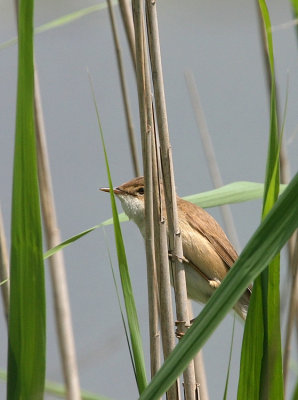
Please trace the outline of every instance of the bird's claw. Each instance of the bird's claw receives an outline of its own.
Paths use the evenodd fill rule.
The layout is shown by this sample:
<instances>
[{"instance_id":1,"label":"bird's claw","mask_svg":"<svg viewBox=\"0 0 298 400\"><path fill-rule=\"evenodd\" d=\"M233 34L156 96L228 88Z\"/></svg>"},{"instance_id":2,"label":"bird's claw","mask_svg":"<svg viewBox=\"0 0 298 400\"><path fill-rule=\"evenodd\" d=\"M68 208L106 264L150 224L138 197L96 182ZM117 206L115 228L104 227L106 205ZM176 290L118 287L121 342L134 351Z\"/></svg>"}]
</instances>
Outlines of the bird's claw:
<instances>
[{"instance_id":1,"label":"bird's claw","mask_svg":"<svg viewBox=\"0 0 298 400\"><path fill-rule=\"evenodd\" d=\"M215 289L216 289L220 286L220 282L221 283L219 279L215 278L216 279L210 280L208 281L210 286Z\"/></svg>"},{"instance_id":2,"label":"bird's claw","mask_svg":"<svg viewBox=\"0 0 298 400\"><path fill-rule=\"evenodd\" d=\"M191 326L192 320L189 325L184 321L177 321L176 320L175 325L177 328L175 332L176 337L179 339L180 339L184 336L187 331L187 329Z\"/></svg>"}]
</instances>

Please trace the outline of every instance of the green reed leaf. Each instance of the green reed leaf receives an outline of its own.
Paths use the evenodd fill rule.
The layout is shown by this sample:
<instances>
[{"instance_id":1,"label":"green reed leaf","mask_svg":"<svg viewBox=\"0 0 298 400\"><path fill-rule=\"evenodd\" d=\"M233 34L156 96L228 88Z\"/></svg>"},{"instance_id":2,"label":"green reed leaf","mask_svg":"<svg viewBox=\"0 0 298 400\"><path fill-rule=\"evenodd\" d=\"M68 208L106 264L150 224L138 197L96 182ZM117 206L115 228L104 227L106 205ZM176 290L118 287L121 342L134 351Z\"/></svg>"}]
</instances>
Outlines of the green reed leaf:
<instances>
[{"instance_id":1,"label":"green reed leaf","mask_svg":"<svg viewBox=\"0 0 298 400\"><path fill-rule=\"evenodd\" d=\"M34 119L34 79L33 56L33 12L34 4L33 0L19 0L19 45L17 103L13 182L12 207L11 238L10 300L9 321L7 398L11 400L30 399L43 399L45 372L45 351L46 321L43 253L42 248L42 238L37 171Z\"/></svg>"}]
</instances>

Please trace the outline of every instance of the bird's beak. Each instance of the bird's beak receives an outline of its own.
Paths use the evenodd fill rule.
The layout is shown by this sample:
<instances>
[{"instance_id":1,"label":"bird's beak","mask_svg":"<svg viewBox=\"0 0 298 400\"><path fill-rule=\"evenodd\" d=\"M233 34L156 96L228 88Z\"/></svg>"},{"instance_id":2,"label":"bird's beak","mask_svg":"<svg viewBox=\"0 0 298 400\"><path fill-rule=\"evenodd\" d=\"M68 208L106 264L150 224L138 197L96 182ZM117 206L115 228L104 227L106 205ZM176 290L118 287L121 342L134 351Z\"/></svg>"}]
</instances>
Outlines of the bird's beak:
<instances>
[{"instance_id":1,"label":"bird's beak","mask_svg":"<svg viewBox=\"0 0 298 400\"><path fill-rule=\"evenodd\" d=\"M116 195L121 193L121 190L118 188L113 188L114 195L115 193ZM106 192L110 192L110 188L100 188L101 191Z\"/></svg>"},{"instance_id":2,"label":"bird's beak","mask_svg":"<svg viewBox=\"0 0 298 400\"><path fill-rule=\"evenodd\" d=\"M98 189L104 192L110 192L110 188L100 188Z\"/></svg>"}]
</instances>

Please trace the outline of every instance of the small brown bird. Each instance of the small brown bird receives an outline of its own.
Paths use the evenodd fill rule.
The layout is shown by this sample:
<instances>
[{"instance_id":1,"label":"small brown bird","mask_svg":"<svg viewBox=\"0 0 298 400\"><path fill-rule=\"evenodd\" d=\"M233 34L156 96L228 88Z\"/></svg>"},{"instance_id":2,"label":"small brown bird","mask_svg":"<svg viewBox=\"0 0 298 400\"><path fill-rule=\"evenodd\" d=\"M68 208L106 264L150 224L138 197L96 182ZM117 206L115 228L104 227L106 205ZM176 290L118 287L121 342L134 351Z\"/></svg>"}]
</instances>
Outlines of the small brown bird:
<instances>
[{"instance_id":1,"label":"small brown bird","mask_svg":"<svg viewBox=\"0 0 298 400\"><path fill-rule=\"evenodd\" d=\"M238 255L222 229L213 217L203 209L177 196L177 203L179 224L182 238L183 254L186 261L184 264L186 276L187 292L189 298L201 303L206 303L216 289L224 278L237 259ZM144 197L144 177L138 177L113 189L116 196L120 199L124 211L128 217L136 223L145 238ZM251 288L247 288L245 292L233 308L245 321L251 292ZM109 188L101 188L102 191L109 192Z\"/></svg>"}]
</instances>

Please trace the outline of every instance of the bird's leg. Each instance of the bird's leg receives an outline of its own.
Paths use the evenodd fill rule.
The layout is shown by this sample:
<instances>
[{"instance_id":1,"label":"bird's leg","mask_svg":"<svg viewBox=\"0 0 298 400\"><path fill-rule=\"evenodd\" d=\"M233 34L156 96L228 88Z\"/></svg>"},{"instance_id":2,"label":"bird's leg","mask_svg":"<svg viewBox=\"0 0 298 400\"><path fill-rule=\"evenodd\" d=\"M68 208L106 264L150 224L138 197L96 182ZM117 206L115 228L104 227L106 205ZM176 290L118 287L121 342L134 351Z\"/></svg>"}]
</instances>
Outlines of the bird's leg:
<instances>
[{"instance_id":1,"label":"bird's leg","mask_svg":"<svg viewBox=\"0 0 298 400\"><path fill-rule=\"evenodd\" d=\"M217 289L219 286L221 282L220 281L218 278L211 279L201 271L199 267L183 256L182 258L180 257L179 256L179 261L190 265L205 279L212 288ZM169 258L173 260L173 259L178 258L177 256L169 252L168 255Z\"/></svg>"},{"instance_id":2,"label":"bird's leg","mask_svg":"<svg viewBox=\"0 0 298 400\"><path fill-rule=\"evenodd\" d=\"M180 263L181 262L188 263L190 262L184 257L185 256L179 257L176 255L170 252L168 252L168 257L172 260L178 259Z\"/></svg>"},{"instance_id":3,"label":"bird's leg","mask_svg":"<svg viewBox=\"0 0 298 400\"><path fill-rule=\"evenodd\" d=\"M179 261L191 265L208 283L211 287L215 289L219 287L220 283L221 283L219 279L215 278L214 279L210 279L194 264L189 260L183 256L183 258L179 257ZM177 321L176 320L175 325L177 328L175 333L177 338L180 339L184 336L185 332L184 334L180 328L178 327L182 325L180 324L185 324L185 321ZM174 254L170 252L169 251L168 256L171 260L177 259L178 257ZM188 328L191 326L195 319L195 318L190 321L190 325L186 326Z\"/></svg>"},{"instance_id":4,"label":"bird's leg","mask_svg":"<svg viewBox=\"0 0 298 400\"><path fill-rule=\"evenodd\" d=\"M199 267L188 260L187 262L205 279L211 287L215 289L219 287L220 283L221 283L219 279L216 278L212 279L211 279L201 271Z\"/></svg>"}]
</instances>

